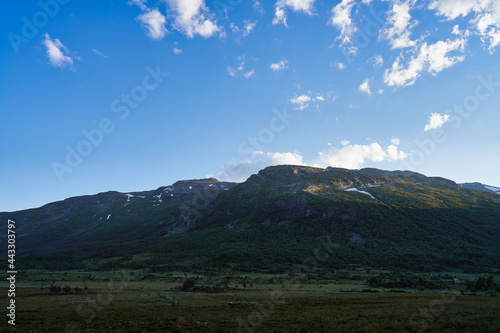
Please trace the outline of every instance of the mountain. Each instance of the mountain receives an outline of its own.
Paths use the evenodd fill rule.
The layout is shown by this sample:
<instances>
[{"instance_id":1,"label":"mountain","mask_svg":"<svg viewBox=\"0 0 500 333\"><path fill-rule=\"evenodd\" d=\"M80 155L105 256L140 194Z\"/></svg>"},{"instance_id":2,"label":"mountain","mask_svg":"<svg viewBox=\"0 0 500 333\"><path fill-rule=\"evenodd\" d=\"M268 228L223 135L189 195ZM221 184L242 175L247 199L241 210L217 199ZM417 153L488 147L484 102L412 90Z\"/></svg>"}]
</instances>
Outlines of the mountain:
<instances>
[{"instance_id":1,"label":"mountain","mask_svg":"<svg viewBox=\"0 0 500 333\"><path fill-rule=\"evenodd\" d=\"M267 167L240 184L219 182L215 179L183 181L153 191L130 193L107 192L95 195L72 198L33 209L11 213L0 213L1 220L9 218L16 221L18 256L26 267L105 269L124 267L166 271L176 269L208 271L229 268L242 271L280 272L302 262L322 243L328 242L332 251L321 267L328 269L345 267L354 264L385 268L397 268L419 271L442 270L485 271L497 269L500 261L500 196L489 192L465 188L450 180L407 171L387 171L370 168L358 170L296 166Z\"/></svg>"},{"instance_id":2,"label":"mountain","mask_svg":"<svg viewBox=\"0 0 500 333\"><path fill-rule=\"evenodd\" d=\"M460 184L461 187L466 188L484 191L495 193L500 195L500 188L498 187L491 186L482 184L477 182L473 182L475 183L466 183Z\"/></svg>"}]
</instances>

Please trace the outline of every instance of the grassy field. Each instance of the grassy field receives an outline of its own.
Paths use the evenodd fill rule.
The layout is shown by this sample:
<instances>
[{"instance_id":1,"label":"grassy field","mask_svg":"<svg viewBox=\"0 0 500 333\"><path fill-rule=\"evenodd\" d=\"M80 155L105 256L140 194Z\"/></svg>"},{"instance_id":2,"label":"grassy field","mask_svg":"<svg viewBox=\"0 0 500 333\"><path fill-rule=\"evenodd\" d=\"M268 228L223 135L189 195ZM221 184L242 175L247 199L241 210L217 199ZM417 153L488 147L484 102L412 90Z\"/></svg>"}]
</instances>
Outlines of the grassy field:
<instances>
[{"instance_id":1,"label":"grassy field","mask_svg":"<svg viewBox=\"0 0 500 333\"><path fill-rule=\"evenodd\" d=\"M189 332L194 331L209 332L500 332L500 298L485 294L477 295L463 295L457 290L395 290L368 287L365 280L329 280L294 278L286 276L255 274L207 276L179 273L154 275L137 272L26 272L23 279L18 281L16 289L16 327L7 326L7 318L0 328L1 332ZM224 293L184 292L179 288L186 279L193 279L197 285L218 285L225 289ZM159 296L160 292L176 298L178 304ZM62 290L56 291L50 292L50 286L60 286ZM0 288L6 291L7 284L1 283ZM63 291L65 286L69 286L69 295ZM1 314L6 317L6 308Z\"/></svg>"}]
</instances>

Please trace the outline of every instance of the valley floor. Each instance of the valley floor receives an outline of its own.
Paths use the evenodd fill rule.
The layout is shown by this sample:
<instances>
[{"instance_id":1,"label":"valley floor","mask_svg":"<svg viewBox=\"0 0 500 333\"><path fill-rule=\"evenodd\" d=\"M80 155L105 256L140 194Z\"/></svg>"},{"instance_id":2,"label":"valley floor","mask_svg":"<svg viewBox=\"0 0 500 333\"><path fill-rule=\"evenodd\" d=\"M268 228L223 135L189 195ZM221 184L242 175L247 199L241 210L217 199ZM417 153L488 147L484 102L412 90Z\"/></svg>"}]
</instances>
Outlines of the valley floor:
<instances>
[{"instance_id":1,"label":"valley floor","mask_svg":"<svg viewBox=\"0 0 500 333\"><path fill-rule=\"evenodd\" d=\"M2 312L3 322L0 326L0 332L199 332L496 332L500 331L500 298L486 295L462 295L455 291L412 291L372 289L363 289L363 284L302 284L272 283L276 276L260 276L263 283L253 283L252 287L232 286L225 293L183 292L178 288L182 283L135 279L118 272L111 276L86 275L92 280L71 281L85 276L58 272L51 278L47 272L43 281L20 282L16 292L16 327L8 327L5 308ZM67 280L56 284L70 287L69 295L60 290L50 294L50 286L55 284L52 279L60 281L63 276ZM171 300L158 295L175 296L178 304L174 305ZM3 282L0 287L3 291L7 286ZM181 274L177 279L185 280Z\"/></svg>"}]
</instances>

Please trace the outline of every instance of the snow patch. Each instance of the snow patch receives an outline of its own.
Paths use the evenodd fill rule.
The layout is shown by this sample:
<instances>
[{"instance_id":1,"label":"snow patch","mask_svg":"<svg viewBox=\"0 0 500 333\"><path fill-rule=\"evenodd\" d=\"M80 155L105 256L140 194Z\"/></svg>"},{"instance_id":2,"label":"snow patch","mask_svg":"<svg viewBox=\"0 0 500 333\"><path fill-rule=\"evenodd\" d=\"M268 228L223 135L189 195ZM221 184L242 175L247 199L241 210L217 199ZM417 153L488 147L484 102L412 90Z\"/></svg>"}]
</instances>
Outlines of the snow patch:
<instances>
[{"instance_id":1,"label":"snow patch","mask_svg":"<svg viewBox=\"0 0 500 333\"><path fill-rule=\"evenodd\" d=\"M189 189L192 190L192 186L189 186Z\"/></svg>"},{"instance_id":2,"label":"snow patch","mask_svg":"<svg viewBox=\"0 0 500 333\"><path fill-rule=\"evenodd\" d=\"M132 194L125 194L127 197L127 202L131 201L130 200L130 198L132 198L136 196Z\"/></svg>"},{"instance_id":3,"label":"snow patch","mask_svg":"<svg viewBox=\"0 0 500 333\"><path fill-rule=\"evenodd\" d=\"M500 188L495 187L491 186L486 186L485 184L485 188L486 188L496 193L496 194L500 194Z\"/></svg>"},{"instance_id":4,"label":"snow patch","mask_svg":"<svg viewBox=\"0 0 500 333\"><path fill-rule=\"evenodd\" d=\"M359 192L359 193L367 195L371 197L371 198L376 200L376 198L374 197L369 193L365 191L358 190L357 188L348 188L350 189L346 189L345 191L354 192Z\"/></svg>"},{"instance_id":5,"label":"snow patch","mask_svg":"<svg viewBox=\"0 0 500 333\"><path fill-rule=\"evenodd\" d=\"M111 214L108 215L106 220L110 220L109 219L111 216Z\"/></svg>"}]
</instances>

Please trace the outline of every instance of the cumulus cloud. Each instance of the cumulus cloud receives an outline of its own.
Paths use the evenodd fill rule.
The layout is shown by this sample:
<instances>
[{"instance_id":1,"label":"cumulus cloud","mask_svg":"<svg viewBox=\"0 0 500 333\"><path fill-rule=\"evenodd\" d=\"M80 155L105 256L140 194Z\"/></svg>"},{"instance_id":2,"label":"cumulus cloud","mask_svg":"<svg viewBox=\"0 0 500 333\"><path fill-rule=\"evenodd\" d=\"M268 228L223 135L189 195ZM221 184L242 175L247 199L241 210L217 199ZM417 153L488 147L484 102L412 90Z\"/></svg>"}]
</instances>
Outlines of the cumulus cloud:
<instances>
[{"instance_id":1,"label":"cumulus cloud","mask_svg":"<svg viewBox=\"0 0 500 333\"><path fill-rule=\"evenodd\" d=\"M407 158L408 154L398 148L399 140L393 139L391 145L384 147L377 143L373 143L366 145L351 144L348 140L342 140L340 148L331 147L327 150L319 152L317 157L309 163L305 162L303 156L298 152L274 152L254 151L249 154L247 159L239 160L232 160L224 164L218 172L208 175L208 177L214 177L221 180L240 181L244 181L251 175L269 166L282 165L310 165L325 168L329 166L353 169L358 169L364 166L365 162L370 162L395 161Z\"/></svg>"},{"instance_id":2,"label":"cumulus cloud","mask_svg":"<svg viewBox=\"0 0 500 333\"><path fill-rule=\"evenodd\" d=\"M387 161L394 161L407 158L408 154L400 150L396 145L392 144L384 148L379 143L373 143L366 145L352 144L348 141L342 141L343 148L337 148L333 147L327 150L320 152L318 157L312 164L319 167L326 167L330 166L335 167L339 167L353 169L358 169L362 167L366 161L378 162Z\"/></svg>"},{"instance_id":3,"label":"cumulus cloud","mask_svg":"<svg viewBox=\"0 0 500 333\"><path fill-rule=\"evenodd\" d=\"M341 45L351 45L350 52L355 53L356 49L352 44L352 38L357 29L353 22L351 18L351 12L352 8L355 3L355 0L341 0L343 1L333 7L332 11L332 15L329 21L329 24L339 29L340 29L340 36L337 38L341 40Z\"/></svg>"},{"instance_id":4,"label":"cumulus cloud","mask_svg":"<svg viewBox=\"0 0 500 333\"><path fill-rule=\"evenodd\" d=\"M213 174L209 174L208 177L214 177L221 180L238 181L245 181L250 175L255 174L259 171L269 166L284 165L305 165L303 158L300 153L282 152L284 153L277 152L273 153L260 151L255 151L250 154L248 159L240 160L233 160L225 163L219 171Z\"/></svg>"},{"instance_id":5,"label":"cumulus cloud","mask_svg":"<svg viewBox=\"0 0 500 333\"><path fill-rule=\"evenodd\" d=\"M449 56L449 52L457 51L464 52L466 42L466 38L458 38L454 40L439 41L430 45L423 43L420 47L418 54L412 57L405 68L401 65L402 57L397 57L391 68L385 70L384 81L388 86L406 86L414 84L422 72L426 71L431 74L435 75L445 69L451 67L465 59L464 55Z\"/></svg>"},{"instance_id":6,"label":"cumulus cloud","mask_svg":"<svg viewBox=\"0 0 500 333\"><path fill-rule=\"evenodd\" d=\"M270 67L273 71L280 71L288 68L288 60L284 58L277 63L272 63Z\"/></svg>"},{"instance_id":7,"label":"cumulus cloud","mask_svg":"<svg viewBox=\"0 0 500 333\"><path fill-rule=\"evenodd\" d=\"M73 58L69 54L69 49L61 43L59 39L51 39L48 33L44 34L45 39L41 43L46 47L47 51L47 55L52 66L57 67L62 67L65 65L73 65Z\"/></svg>"},{"instance_id":8,"label":"cumulus cloud","mask_svg":"<svg viewBox=\"0 0 500 333\"><path fill-rule=\"evenodd\" d=\"M143 27L147 29L147 33L149 37L155 40L162 40L167 32L166 26L166 17L157 10L159 9L153 9L147 11L136 18L142 25Z\"/></svg>"},{"instance_id":9,"label":"cumulus cloud","mask_svg":"<svg viewBox=\"0 0 500 333\"><path fill-rule=\"evenodd\" d=\"M177 30L185 34L190 38L192 38L197 35L206 38L213 36L222 29L217 25L214 14L210 12L204 0L165 0L168 6L168 12L171 17L172 15L173 21L172 26Z\"/></svg>"},{"instance_id":10,"label":"cumulus cloud","mask_svg":"<svg viewBox=\"0 0 500 333\"><path fill-rule=\"evenodd\" d=\"M425 126L424 130L427 131L434 129L437 129L441 127L447 122L449 121L450 117L450 115L442 115L438 113L432 113L429 119L429 123Z\"/></svg>"},{"instance_id":11,"label":"cumulus cloud","mask_svg":"<svg viewBox=\"0 0 500 333\"><path fill-rule=\"evenodd\" d=\"M476 33L481 36L483 43L487 44L489 41L488 49L492 54L500 43L500 2L497 0L434 0L429 4L429 9L436 10L438 14L444 16L449 20L453 20L460 16L465 17L472 13L474 17L469 21L475 29Z\"/></svg>"},{"instance_id":12,"label":"cumulus cloud","mask_svg":"<svg viewBox=\"0 0 500 333\"><path fill-rule=\"evenodd\" d=\"M312 99L309 95L303 94L302 95L295 97L290 100L291 102L292 103L297 105L297 109L303 110L309 106L309 102L313 101L312 100Z\"/></svg>"},{"instance_id":13,"label":"cumulus cloud","mask_svg":"<svg viewBox=\"0 0 500 333\"><path fill-rule=\"evenodd\" d=\"M183 51L184 50L174 47L173 51L175 55L176 54L177 55L182 53Z\"/></svg>"},{"instance_id":14,"label":"cumulus cloud","mask_svg":"<svg viewBox=\"0 0 500 333\"><path fill-rule=\"evenodd\" d=\"M471 11L477 12L481 12L487 9L492 3L496 2L496 0L435 0L430 3L429 8L433 10L437 10L440 15L443 15L450 19L454 19L460 16L466 17Z\"/></svg>"},{"instance_id":15,"label":"cumulus cloud","mask_svg":"<svg viewBox=\"0 0 500 333\"><path fill-rule=\"evenodd\" d=\"M283 24L287 27L287 9L291 9L294 12L303 12L309 15L313 15L314 9L314 2L317 0L278 0L275 4L275 16L272 22L274 25L279 24Z\"/></svg>"},{"instance_id":16,"label":"cumulus cloud","mask_svg":"<svg viewBox=\"0 0 500 333\"><path fill-rule=\"evenodd\" d=\"M392 49L414 47L417 45L417 41L411 40L410 36L411 34L411 29L419 22L411 18L410 11L417 0L408 0L404 2L396 1L392 2L392 6L389 12L386 24L380 32L380 37L389 41Z\"/></svg>"},{"instance_id":17,"label":"cumulus cloud","mask_svg":"<svg viewBox=\"0 0 500 333\"><path fill-rule=\"evenodd\" d=\"M360 91L367 94L371 94L371 91L369 83L369 79L366 79L359 87L359 91Z\"/></svg>"}]
</instances>

